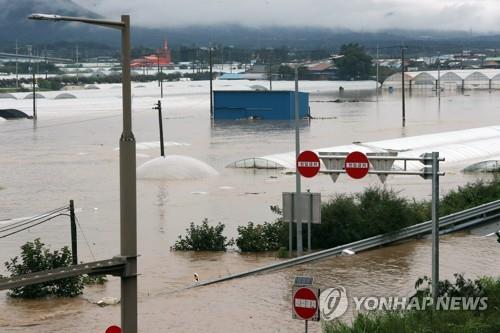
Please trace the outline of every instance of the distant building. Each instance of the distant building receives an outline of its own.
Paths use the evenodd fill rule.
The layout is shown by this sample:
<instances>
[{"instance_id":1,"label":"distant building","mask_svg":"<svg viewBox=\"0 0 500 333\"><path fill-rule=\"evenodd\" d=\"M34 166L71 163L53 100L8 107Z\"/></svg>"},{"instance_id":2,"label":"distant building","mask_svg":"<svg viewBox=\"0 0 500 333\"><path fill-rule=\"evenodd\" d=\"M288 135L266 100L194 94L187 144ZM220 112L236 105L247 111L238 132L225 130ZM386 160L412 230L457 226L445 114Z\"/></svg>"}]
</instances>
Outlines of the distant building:
<instances>
[{"instance_id":1,"label":"distant building","mask_svg":"<svg viewBox=\"0 0 500 333\"><path fill-rule=\"evenodd\" d=\"M167 41L165 39L164 44L162 49L158 49L156 54L141 57L141 58L131 60L131 67L133 68L156 67L161 66L159 67L164 67L172 63L171 56L171 52L168 46Z\"/></svg>"},{"instance_id":2,"label":"distant building","mask_svg":"<svg viewBox=\"0 0 500 333\"><path fill-rule=\"evenodd\" d=\"M311 64L310 64L306 66L308 73L313 80L330 80L335 79L336 75L336 67L329 61L325 61L317 63Z\"/></svg>"},{"instance_id":3,"label":"distant building","mask_svg":"<svg viewBox=\"0 0 500 333\"><path fill-rule=\"evenodd\" d=\"M488 57L484 59L483 67L488 68L500 68L500 57Z\"/></svg>"}]
</instances>

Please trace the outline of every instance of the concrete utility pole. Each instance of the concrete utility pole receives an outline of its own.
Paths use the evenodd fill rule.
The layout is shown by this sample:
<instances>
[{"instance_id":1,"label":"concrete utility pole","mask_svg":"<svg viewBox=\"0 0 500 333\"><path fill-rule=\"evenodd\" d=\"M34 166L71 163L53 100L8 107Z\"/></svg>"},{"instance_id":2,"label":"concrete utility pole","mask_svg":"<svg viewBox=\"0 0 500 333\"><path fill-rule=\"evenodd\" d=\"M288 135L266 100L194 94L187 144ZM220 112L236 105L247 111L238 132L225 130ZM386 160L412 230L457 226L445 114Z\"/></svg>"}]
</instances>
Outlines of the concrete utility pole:
<instances>
[{"instance_id":1,"label":"concrete utility pole","mask_svg":"<svg viewBox=\"0 0 500 333\"><path fill-rule=\"evenodd\" d=\"M72 264L74 265L78 265L77 236L76 219L74 205L74 201L70 199L70 215L71 233L72 255Z\"/></svg>"},{"instance_id":2,"label":"concrete utility pole","mask_svg":"<svg viewBox=\"0 0 500 333\"><path fill-rule=\"evenodd\" d=\"M15 65L16 73L16 88L19 88L19 84L18 71L18 52L19 48L18 47L18 42L16 38L16 44L15 48L16 54L16 67Z\"/></svg>"},{"instance_id":3,"label":"concrete utility pole","mask_svg":"<svg viewBox=\"0 0 500 333\"><path fill-rule=\"evenodd\" d=\"M268 67L269 69L268 74L269 72L269 91L272 91L272 63L270 62Z\"/></svg>"},{"instance_id":4,"label":"concrete utility pole","mask_svg":"<svg viewBox=\"0 0 500 333\"><path fill-rule=\"evenodd\" d=\"M440 102L441 97L441 93L440 76L440 52L438 52L438 83L437 91L438 95L438 101Z\"/></svg>"},{"instance_id":5,"label":"concrete utility pole","mask_svg":"<svg viewBox=\"0 0 500 333\"><path fill-rule=\"evenodd\" d=\"M79 52L78 45L77 43L75 52L76 54L76 85L79 85L79 70L78 66L79 60Z\"/></svg>"},{"instance_id":6,"label":"concrete utility pole","mask_svg":"<svg viewBox=\"0 0 500 333\"><path fill-rule=\"evenodd\" d=\"M213 69L212 52L212 48L213 47L209 46L209 71L210 79L209 77L210 83L210 118L212 119L214 118L213 101Z\"/></svg>"},{"instance_id":7,"label":"concrete utility pole","mask_svg":"<svg viewBox=\"0 0 500 333\"><path fill-rule=\"evenodd\" d=\"M30 57L29 64L29 71L31 71L32 75L32 108L33 118L36 122L37 119L36 106L36 86L35 88L36 83L36 79L35 72L32 61L32 45L27 45L28 53Z\"/></svg>"},{"instance_id":8,"label":"concrete utility pole","mask_svg":"<svg viewBox=\"0 0 500 333\"><path fill-rule=\"evenodd\" d=\"M379 93L379 46L377 43L376 54L376 99L378 103Z\"/></svg>"},{"instance_id":9,"label":"concrete utility pole","mask_svg":"<svg viewBox=\"0 0 500 333\"><path fill-rule=\"evenodd\" d=\"M405 121L406 123L405 114L405 47L401 45L401 64L402 92L402 126L405 127Z\"/></svg>"},{"instance_id":10,"label":"concrete utility pole","mask_svg":"<svg viewBox=\"0 0 500 333\"><path fill-rule=\"evenodd\" d=\"M44 49L45 63L45 80L49 79L48 78L48 63L47 54L47 50L46 45Z\"/></svg>"},{"instance_id":11,"label":"concrete utility pole","mask_svg":"<svg viewBox=\"0 0 500 333\"><path fill-rule=\"evenodd\" d=\"M300 173L296 169L296 193L294 203L295 218L297 226L296 228L297 234L296 238L297 240L297 256L301 256L303 252L302 230L302 226L300 206L301 182L301 178ZM300 153L300 144L299 121L299 115L300 103L299 99L298 76L298 64L295 68L295 142L296 162Z\"/></svg>"},{"instance_id":12,"label":"concrete utility pole","mask_svg":"<svg viewBox=\"0 0 500 333\"><path fill-rule=\"evenodd\" d=\"M158 101L153 108L154 109L158 110L159 128L160 142L160 146L161 156L164 157L165 157L164 146L163 127L162 122L162 107L161 100L158 100Z\"/></svg>"}]
</instances>

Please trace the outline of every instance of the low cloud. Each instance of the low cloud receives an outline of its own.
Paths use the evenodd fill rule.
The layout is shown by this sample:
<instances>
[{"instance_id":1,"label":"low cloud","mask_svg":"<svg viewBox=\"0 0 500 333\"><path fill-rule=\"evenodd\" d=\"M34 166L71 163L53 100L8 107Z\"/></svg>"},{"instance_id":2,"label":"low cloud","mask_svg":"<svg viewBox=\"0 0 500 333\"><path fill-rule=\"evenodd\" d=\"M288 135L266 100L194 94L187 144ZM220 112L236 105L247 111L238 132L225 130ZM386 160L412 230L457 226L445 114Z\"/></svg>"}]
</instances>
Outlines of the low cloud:
<instances>
[{"instance_id":1,"label":"low cloud","mask_svg":"<svg viewBox=\"0 0 500 333\"><path fill-rule=\"evenodd\" d=\"M309 26L333 28L345 28L357 31L367 31L385 29L421 29L444 30L471 30L477 32L500 31L498 24L500 17L500 1L496 0L351 0L253 0L249 1L237 0L185 0L181 1L165 0L74 0L75 3L108 17L115 17L125 13L132 14L133 23L149 27L183 26L197 24L237 23L249 26Z\"/></svg>"}]
</instances>

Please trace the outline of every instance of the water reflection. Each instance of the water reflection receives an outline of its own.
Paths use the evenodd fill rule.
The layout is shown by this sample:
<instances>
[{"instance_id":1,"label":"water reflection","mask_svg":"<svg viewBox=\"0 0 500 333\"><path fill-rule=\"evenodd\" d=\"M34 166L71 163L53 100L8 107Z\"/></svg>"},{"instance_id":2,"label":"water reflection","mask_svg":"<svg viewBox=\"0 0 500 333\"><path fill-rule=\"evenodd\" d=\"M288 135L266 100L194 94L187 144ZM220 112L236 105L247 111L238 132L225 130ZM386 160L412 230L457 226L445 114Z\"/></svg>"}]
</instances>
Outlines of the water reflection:
<instances>
[{"instance_id":1,"label":"water reflection","mask_svg":"<svg viewBox=\"0 0 500 333\"><path fill-rule=\"evenodd\" d=\"M156 204L158 207L158 230L160 233L164 233L165 231L166 216L165 212L166 208L166 205L168 201L168 193L166 184L164 182L160 182L158 185L157 203Z\"/></svg>"}]
</instances>

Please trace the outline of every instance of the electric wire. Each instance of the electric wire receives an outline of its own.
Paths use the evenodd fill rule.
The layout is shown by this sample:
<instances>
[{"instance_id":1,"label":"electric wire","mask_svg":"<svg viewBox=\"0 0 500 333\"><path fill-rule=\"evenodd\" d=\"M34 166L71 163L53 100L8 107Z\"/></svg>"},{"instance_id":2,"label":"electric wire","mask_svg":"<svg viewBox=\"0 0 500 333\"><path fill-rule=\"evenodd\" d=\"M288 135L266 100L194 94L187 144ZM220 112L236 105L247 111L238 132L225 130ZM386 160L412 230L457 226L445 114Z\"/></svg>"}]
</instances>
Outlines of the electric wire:
<instances>
[{"instance_id":1,"label":"electric wire","mask_svg":"<svg viewBox=\"0 0 500 333\"><path fill-rule=\"evenodd\" d=\"M65 214L57 214L59 215L52 216L44 220L34 224L30 225L19 230L14 231L8 234L0 236L0 239L5 238L7 237L18 233L36 226L43 223L47 222L62 215L67 215Z\"/></svg>"},{"instance_id":2,"label":"electric wire","mask_svg":"<svg viewBox=\"0 0 500 333\"><path fill-rule=\"evenodd\" d=\"M68 210L69 207L61 207L63 208L56 209L52 211L42 214L26 219L19 221L0 227L0 233L1 233L14 229L18 228L37 221L44 218L49 217L55 214L57 214L63 211Z\"/></svg>"},{"instance_id":3,"label":"electric wire","mask_svg":"<svg viewBox=\"0 0 500 333\"><path fill-rule=\"evenodd\" d=\"M75 220L80 230L88 248L91 255L94 261L96 261L96 258L91 248L87 238L84 232L82 227L81 226L77 217L75 215Z\"/></svg>"}]
</instances>

